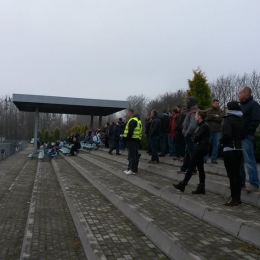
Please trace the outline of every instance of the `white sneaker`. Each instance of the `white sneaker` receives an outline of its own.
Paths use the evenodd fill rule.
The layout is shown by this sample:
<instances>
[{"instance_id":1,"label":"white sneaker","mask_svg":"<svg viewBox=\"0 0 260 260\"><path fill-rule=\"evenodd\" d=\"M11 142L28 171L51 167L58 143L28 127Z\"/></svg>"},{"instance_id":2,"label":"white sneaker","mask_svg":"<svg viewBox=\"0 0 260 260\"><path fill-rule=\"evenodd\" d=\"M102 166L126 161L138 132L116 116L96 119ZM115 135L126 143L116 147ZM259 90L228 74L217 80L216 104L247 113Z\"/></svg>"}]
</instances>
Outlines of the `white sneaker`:
<instances>
[{"instance_id":1,"label":"white sneaker","mask_svg":"<svg viewBox=\"0 0 260 260\"><path fill-rule=\"evenodd\" d=\"M123 172L125 173L126 175L129 170L128 169Z\"/></svg>"},{"instance_id":2,"label":"white sneaker","mask_svg":"<svg viewBox=\"0 0 260 260\"><path fill-rule=\"evenodd\" d=\"M125 172L125 174L130 175L134 175L135 173L133 171L129 170L130 171Z\"/></svg>"}]
</instances>

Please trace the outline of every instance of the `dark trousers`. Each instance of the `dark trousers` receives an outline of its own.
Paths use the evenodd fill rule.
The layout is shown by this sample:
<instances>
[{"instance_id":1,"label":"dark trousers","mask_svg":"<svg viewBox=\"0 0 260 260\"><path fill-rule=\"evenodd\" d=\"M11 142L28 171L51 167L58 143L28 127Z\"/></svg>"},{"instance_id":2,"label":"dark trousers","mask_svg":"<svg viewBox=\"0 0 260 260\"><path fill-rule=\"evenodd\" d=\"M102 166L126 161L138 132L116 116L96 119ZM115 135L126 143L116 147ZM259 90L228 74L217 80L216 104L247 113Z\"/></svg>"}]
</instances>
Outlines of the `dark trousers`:
<instances>
[{"instance_id":1,"label":"dark trousers","mask_svg":"<svg viewBox=\"0 0 260 260\"><path fill-rule=\"evenodd\" d=\"M70 150L70 154L72 155L76 155L73 153L78 151L78 148L75 148L74 145L73 145Z\"/></svg>"},{"instance_id":2,"label":"dark trousers","mask_svg":"<svg viewBox=\"0 0 260 260\"><path fill-rule=\"evenodd\" d=\"M229 150L231 151L226 151L223 153L224 159L224 163L230 183L231 195L231 197L240 200L241 192L241 188L240 169L240 165L242 161L243 157L243 153L242 150Z\"/></svg>"},{"instance_id":3,"label":"dark trousers","mask_svg":"<svg viewBox=\"0 0 260 260\"><path fill-rule=\"evenodd\" d=\"M154 161L159 161L158 153L160 138L160 136L153 136L151 137L150 138L150 144L151 146L152 156L151 160Z\"/></svg>"},{"instance_id":4,"label":"dark trousers","mask_svg":"<svg viewBox=\"0 0 260 260\"><path fill-rule=\"evenodd\" d=\"M131 140L127 141L128 152L128 156L129 164L128 166L129 170L136 172L138 167L139 158L139 154L138 151L139 145L138 140Z\"/></svg>"},{"instance_id":5,"label":"dark trousers","mask_svg":"<svg viewBox=\"0 0 260 260\"><path fill-rule=\"evenodd\" d=\"M159 150L162 155L164 155L168 153L168 134L164 133L166 134L161 134L160 137L160 146Z\"/></svg>"},{"instance_id":6,"label":"dark trousers","mask_svg":"<svg viewBox=\"0 0 260 260\"><path fill-rule=\"evenodd\" d=\"M194 169L196 166L199 172L199 179L200 183L205 184L205 180L204 161L204 156L207 155L208 151L209 150L199 149L195 149L194 153L193 154L190 158L187 171L185 175L184 182L188 183L193 173Z\"/></svg>"},{"instance_id":7,"label":"dark trousers","mask_svg":"<svg viewBox=\"0 0 260 260\"><path fill-rule=\"evenodd\" d=\"M194 153L194 144L191 137L185 137L185 156L183 161L183 165L181 166L181 170L186 172L188 168L188 167L191 157ZM194 165L194 170L195 172L196 168Z\"/></svg>"},{"instance_id":8,"label":"dark trousers","mask_svg":"<svg viewBox=\"0 0 260 260\"><path fill-rule=\"evenodd\" d=\"M109 151L111 154L113 150L116 149L116 154L119 154L119 144L120 140L115 140L114 138L113 143Z\"/></svg>"},{"instance_id":9,"label":"dark trousers","mask_svg":"<svg viewBox=\"0 0 260 260\"><path fill-rule=\"evenodd\" d=\"M176 135L176 150L175 152L177 157L184 157L185 155L185 144L186 146L184 137L181 133L180 135Z\"/></svg>"}]
</instances>

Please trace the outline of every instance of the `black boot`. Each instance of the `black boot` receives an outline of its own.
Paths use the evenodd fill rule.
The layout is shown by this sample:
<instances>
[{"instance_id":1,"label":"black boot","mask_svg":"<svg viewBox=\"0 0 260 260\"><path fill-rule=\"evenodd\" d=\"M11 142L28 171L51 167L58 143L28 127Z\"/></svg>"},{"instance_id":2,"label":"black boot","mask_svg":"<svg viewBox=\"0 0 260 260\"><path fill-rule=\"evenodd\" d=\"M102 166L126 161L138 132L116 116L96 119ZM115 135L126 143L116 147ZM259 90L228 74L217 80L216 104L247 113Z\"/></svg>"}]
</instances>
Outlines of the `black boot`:
<instances>
[{"instance_id":1,"label":"black boot","mask_svg":"<svg viewBox=\"0 0 260 260\"><path fill-rule=\"evenodd\" d=\"M182 182L177 183L179 184L173 184L173 187L176 188L176 189L181 191L184 192L185 188L185 186L188 184L186 182L182 181Z\"/></svg>"},{"instance_id":2,"label":"black boot","mask_svg":"<svg viewBox=\"0 0 260 260\"><path fill-rule=\"evenodd\" d=\"M199 185L198 183L197 189L194 191L192 191L192 194L205 194L206 193L205 190L205 184L204 183L200 183Z\"/></svg>"}]
</instances>

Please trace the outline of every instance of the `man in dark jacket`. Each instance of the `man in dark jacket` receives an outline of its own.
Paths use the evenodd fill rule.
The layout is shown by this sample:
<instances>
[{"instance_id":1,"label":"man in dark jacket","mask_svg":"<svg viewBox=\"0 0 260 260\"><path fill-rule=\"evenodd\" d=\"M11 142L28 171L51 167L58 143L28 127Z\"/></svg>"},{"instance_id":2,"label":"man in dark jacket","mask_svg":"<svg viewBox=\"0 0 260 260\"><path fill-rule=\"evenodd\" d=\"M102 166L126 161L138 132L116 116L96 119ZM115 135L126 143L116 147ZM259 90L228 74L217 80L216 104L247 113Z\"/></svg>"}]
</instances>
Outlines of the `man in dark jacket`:
<instances>
[{"instance_id":1,"label":"man in dark jacket","mask_svg":"<svg viewBox=\"0 0 260 260\"><path fill-rule=\"evenodd\" d=\"M186 105L185 107L184 105L180 107L180 113L179 113L175 124L174 131L176 138L176 157L172 158L175 159L180 159L184 157L185 155L185 141L184 136L182 132L182 126L186 116L187 112Z\"/></svg>"},{"instance_id":2,"label":"man in dark jacket","mask_svg":"<svg viewBox=\"0 0 260 260\"><path fill-rule=\"evenodd\" d=\"M182 166L181 166L180 170L176 171L179 173L186 173L186 171L188 167L190 159L194 152L194 144L192 140L192 137L195 131L197 124L195 117L196 112L199 110L197 106L196 99L195 97L187 97L187 109L188 111L182 126L182 133L184 136L186 145L185 148L185 155ZM194 168L194 173L196 170L196 168Z\"/></svg>"},{"instance_id":3,"label":"man in dark jacket","mask_svg":"<svg viewBox=\"0 0 260 260\"><path fill-rule=\"evenodd\" d=\"M161 130L161 120L162 119L158 118L158 113L156 110L152 110L151 115L152 120L149 134L150 143L152 152L152 157L150 161L148 162L153 163L159 163L158 151L159 147L160 138Z\"/></svg>"},{"instance_id":4,"label":"man in dark jacket","mask_svg":"<svg viewBox=\"0 0 260 260\"><path fill-rule=\"evenodd\" d=\"M112 155L113 150L116 149L116 155L122 155L119 152L119 148L120 136L121 132L120 134L120 127L118 123L116 124L114 124L113 127L112 132L112 136L111 136L113 144L110 149L108 153Z\"/></svg>"},{"instance_id":5,"label":"man in dark jacket","mask_svg":"<svg viewBox=\"0 0 260 260\"><path fill-rule=\"evenodd\" d=\"M253 100L251 88L247 87L244 87L240 89L238 96L241 103L241 109L243 114L243 118L245 123L245 134L246 136L244 140L242 140L243 155L245 164L249 177L250 186L246 188L245 187L246 176L245 171L244 164L241 165L240 176L241 174L241 183L243 188L248 192L253 192L259 190L259 180L256 162L254 155L254 137L256 130L259 125L260 121L260 107L257 102Z\"/></svg>"},{"instance_id":6,"label":"man in dark jacket","mask_svg":"<svg viewBox=\"0 0 260 260\"><path fill-rule=\"evenodd\" d=\"M214 99L213 98L212 107L208 109L207 108L207 113L206 122L208 123L211 133L212 142L213 148L211 156L211 161L213 164L217 164L218 150L218 146L220 135L221 127L223 119L224 113L224 111L220 108L219 101L220 100ZM208 156L207 155L204 159L205 164L207 161Z\"/></svg>"},{"instance_id":7,"label":"man in dark jacket","mask_svg":"<svg viewBox=\"0 0 260 260\"><path fill-rule=\"evenodd\" d=\"M165 157L165 156L168 152L168 135L169 131L170 119L166 109L164 109L161 116L160 115L161 125L160 142L160 152L159 157Z\"/></svg>"}]
</instances>

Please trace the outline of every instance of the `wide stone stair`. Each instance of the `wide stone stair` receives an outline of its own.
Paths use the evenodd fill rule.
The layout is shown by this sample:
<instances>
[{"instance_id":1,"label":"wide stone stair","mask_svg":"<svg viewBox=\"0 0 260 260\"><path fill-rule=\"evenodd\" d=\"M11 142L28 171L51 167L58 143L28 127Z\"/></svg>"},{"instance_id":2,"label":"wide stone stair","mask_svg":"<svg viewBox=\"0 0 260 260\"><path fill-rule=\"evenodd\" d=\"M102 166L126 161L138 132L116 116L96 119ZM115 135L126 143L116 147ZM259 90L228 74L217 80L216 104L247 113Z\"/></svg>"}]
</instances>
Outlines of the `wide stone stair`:
<instances>
[{"instance_id":1,"label":"wide stone stair","mask_svg":"<svg viewBox=\"0 0 260 260\"><path fill-rule=\"evenodd\" d=\"M123 171L127 168L127 152L122 152L121 156L111 155L104 149L92 151L81 151L78 156L65 156L61 154L51 160L46 156L41 160L27 158L28 149L17 155L12 156L0 164L0 259L129 259L256 259L260 259L260 193L247 194L243 192L242 198L243 204L237 207L230 208L223 205L230 195L228 181L221 160L219 165L206 164L207 173L206 195L192 195L191 190L195 188L198 182L198 176L194 175L183 194L172 187L172 183L183 179L183 175L176 172L181 163L168 157L162 158L162 163L155 165L148 164L149 156L143 152L139 164L139 171L136 175L126 176Z\"/></svg>"}]
</instances>

